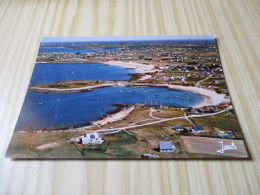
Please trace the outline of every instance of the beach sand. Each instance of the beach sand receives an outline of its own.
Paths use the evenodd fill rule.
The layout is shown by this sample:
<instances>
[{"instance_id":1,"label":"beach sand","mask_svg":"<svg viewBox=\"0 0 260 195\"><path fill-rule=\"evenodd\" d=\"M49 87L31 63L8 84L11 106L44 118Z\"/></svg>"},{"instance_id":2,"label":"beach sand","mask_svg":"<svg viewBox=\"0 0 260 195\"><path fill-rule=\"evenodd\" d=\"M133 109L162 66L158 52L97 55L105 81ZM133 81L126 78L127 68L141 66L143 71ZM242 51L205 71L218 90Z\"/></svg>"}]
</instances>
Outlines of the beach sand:
<instances>
[{"instance_id":1,"label":"beach sand","mask_svg":"<svg viewBox=\"0 0 260 195\"><path fill-rule=\"evenodd\" d=\"M214 106L218 105L222 103L227 103L231 101L229 97L228 99L225 94L219 94L212 90L204 89L205 88L193 87L184 86L174 85L170 85L167 87L174 89L182 90L187 91L198 94L204 97L204 101L198 104L193 106L194 107L212 106Z\"/></svg>"},{"instance_id":2,"label":"beach sand","mask_svg":"<svg viewBox=\"0 0 260 195\"><path fill-rule=\"evenodd\" d=\"M104 62L104 64L111 65L119 66L128 68L132 68L136 69L136 72L139 73L144 73L155 72L156 70L154 65L148 65L132 62L115 61L107 61L109 62Z\"/></svg>"},{"instance_id":3,"label":"beach sand","mask_svg":"<svg viewBox=\"0 0 260 195\"><path fill-rule=\"evenodd\" d=\"M134 110L135 106L130 106L132 107L124 108L120 111L111 115L108 116L100 120L92 122L92 126L99 126L103 125L116 121L124 119L128 114Z\"/></svg>"},{"instance_id":4,"label":"beach sand","mask_svg":"<svg viewBox=\"0 0 260 195\"><path fill-rule=\"evenodd\" d=\"M143 76L139 79L137 80L144 80L149 79L153 76L149 75L145 75Z\"/></svg>"}]
</instances>

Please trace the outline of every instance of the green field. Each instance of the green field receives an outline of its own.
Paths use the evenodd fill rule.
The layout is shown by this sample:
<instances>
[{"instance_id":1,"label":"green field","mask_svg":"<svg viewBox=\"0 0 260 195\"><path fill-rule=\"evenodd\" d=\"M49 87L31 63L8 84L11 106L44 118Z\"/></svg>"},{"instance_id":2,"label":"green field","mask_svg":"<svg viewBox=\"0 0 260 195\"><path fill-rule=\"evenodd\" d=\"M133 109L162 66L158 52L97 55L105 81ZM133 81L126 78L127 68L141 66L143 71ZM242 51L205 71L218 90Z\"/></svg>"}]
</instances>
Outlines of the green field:
<instances>
[{"instance_id":1,"label":"green field","mask_svg":"<svg viewBox=\"0 0 260 195\"><path fill-rule=\"evenodd\" d=\"M146 144L145 142L139 141L135 138L129 135L124 132L120 132L115 134L101 135L104 140L103 144L97 145L90 145L90 146L78 144L74 142L67 141L66 138L71 138L70 133L60 132L50 133L22 133L14 132L14 135L7 152L7 156L18 158L24 157L27 158L92 158L107 158L140 157L142 152L144 152ZM38 149L37 147L50 144L56 143L59 145L43 149ZM137 147L139 147L139 150L133 150ZM76 134L84 134L79 132Z\"/></svg>"},{"instance_id":2,"label":"green field","mask_svg":"<svg viewBox=\"0 0 260 195\"><path fill-rule=\"evenodd\" d=\"M220 130L229 131L229 130L233 131L237 139L242 139L241 129L240 128L236 117L233 110L230 110L230 111L223 113L217 115L204 117L198 118L193 118L193 120L197 123L195 124L199 124L211 127L219 128Z\"/></svg>"}]
</instances>

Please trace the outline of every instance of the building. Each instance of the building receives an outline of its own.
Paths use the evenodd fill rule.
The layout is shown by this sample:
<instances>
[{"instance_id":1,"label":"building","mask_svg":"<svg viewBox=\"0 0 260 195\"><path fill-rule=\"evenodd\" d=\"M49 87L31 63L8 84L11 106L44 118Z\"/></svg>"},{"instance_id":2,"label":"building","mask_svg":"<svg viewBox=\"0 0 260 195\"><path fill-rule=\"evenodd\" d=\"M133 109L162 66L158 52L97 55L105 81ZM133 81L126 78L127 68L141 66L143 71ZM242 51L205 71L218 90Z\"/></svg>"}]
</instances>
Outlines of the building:
<instances>
[{"instance_id":1,"label":"building","mask_svg":"<svg viewBox=\"0 0 260 195\"><path fill-rule=\"evenodd\" d=\"M88 133L83 136L79 137L81 138L81 143L85 145L94 144L99 144L103 143L104 139L103 141L99 136L97 132L93 132L95 133Z\"/></svg>"},{"instance_id":2,"label":"building","mask_svg":"<svg viewBox=\"0 0 260 195\"><path fill-rule=\"evenodd\" d=\"M220 138L228 138L229 137L228 134L227 134L223 131L219 131L218 136Z\"/></svg>"},{"instance_id":3,"label":"building","mask_svg":"<svg viewBox=\"0 0 260 195\"><path fill-rule=\"evenodd\" d=\"M192 126L190 130L195 133L200 133L205 131L203 126L201 125L194 125L193 128Z\"/></svg>"},{"instance_id":4,"label":"building","mask_svg":"<svg viewBox=\"0 0 260 195\"><path fill-rule=\"evenodd\" d=\"M196 113L196 109L191 107L190 107L186 110L190 113Z\"/></svg>"},{"instance_id":5,"label":"building","mask_svg":"<svg viewBox=\"0 0 260 195\"><path fill-rule=\"evenodd\" d=\"M220 78L224 78L224 74L220 74L219 77Z\"/></svg>"},{"instance_id":6,"label":"building","mask_svg":"<svg viewBox=\"0 0 260 195\"><path fill-rule=\"evenodd\" d=\"M204 73L200 73L199 76L200 78L205 77Z\"/></svg>"},{"instance_id":7,"label":"building","mask_svg":"<svg viewBox=\"0 0 260 195\"><path fill-rule=\"evenodd\" d=\"M185 77L184 76L180 76L177 78L181 81L185 81Z\"/></svg>"},{"instance_id":8,"label":"building","mask_svg":"<svg viewBox=\"0 0 260 195\"><path fill-rule=\"evenodd\" d=\"M182 126L180 125L174 125L173 129L177 131L179 131L183 130Z\"/></svg>"},{"instance_id":9,"label":"building","mask_svg":"<svg viewBox=\"0 0 260 195\"><path fill-rule=\"evenodd\" d=\"M161 152L174 152L176 150L175 146L172 145L171 141L160 141L158 145L160 153Z\"/></svg>"}]
</instances>

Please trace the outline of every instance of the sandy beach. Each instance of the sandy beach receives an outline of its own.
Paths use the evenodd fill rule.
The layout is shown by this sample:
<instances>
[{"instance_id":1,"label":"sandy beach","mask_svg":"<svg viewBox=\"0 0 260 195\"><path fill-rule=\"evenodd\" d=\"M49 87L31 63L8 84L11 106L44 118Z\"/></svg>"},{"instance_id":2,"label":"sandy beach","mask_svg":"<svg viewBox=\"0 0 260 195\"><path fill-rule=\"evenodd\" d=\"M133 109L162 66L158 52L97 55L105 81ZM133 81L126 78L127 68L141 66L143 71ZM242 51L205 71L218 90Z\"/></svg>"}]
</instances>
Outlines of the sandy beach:
<instances>
[{"instance_id":1,"label":"sandy beach","mask_svg":"<svg viewBox=\"0 0 260 195\"><path fill-rule=\"evenodd\" d=\"M149 79L153 76L149 75L145 75L140 78L137 80L144 80Z\"/></svg>"},{"instance_id":2,"label":"sandy beach","mask_svg":"<svg viewBox=\"0 0 260 195\"><path fill-rule=\"evenodd\" d=\"M139 63L131 62L115 61L107 61L109 62L104 62L104 64L111 65L119 66L128 68L132 68L136 69L136 72L139 73L144 73L155 72L156 70L154 65L147 65Z\"/></svg>"},{"instance_id":3,"label":"sandy beach","mask_svg":"<svg viewBox=\"0 0 260 195\"><path fill-rule=\"evenodd\" d=\"M205 89L203 88L195 87L191 87L175 85L170 85L167 87L174 89L183 90L198 94L204 97L204 101L198 104L193 106L194 107L212 106L213 105L215 106L220 104L223 103L230 102L230 99L225 97L227 96L224 94L219 94L212 90Z\"/></svg>"},{"instance_id":4,"label":"sandy beach","mask_svg":"<svg viewBox=\"0 0 260 195\"><path fill-rule=\"evenodd\" d=\"M128 114L134 110L135 106L130 106L132 107L124 108L120 111L111 115L108 116L100 120L92 122L92 126L99 126L103 125L116 121L124 119Z\"/></svg>"},{"instance_id":5,"label":"sandy beach","mask_svg":"<svg viewBox=\"0 0 260 195\"><path fill-rule=\"evenodd\" d=\"M201 95L204 99L204 101L198 104L193 106L194 107L213 106L220 105L218 104L230 102L230 98L227 98L225 94L219 94L212 90L202 88L198 87L185 86L177 85L160 84L142 83L125 83L127 82L121 84L128 86L145 86L164 87L168 87L168 88L180 90L187 91Z\"/></svg>"}]
</instances>

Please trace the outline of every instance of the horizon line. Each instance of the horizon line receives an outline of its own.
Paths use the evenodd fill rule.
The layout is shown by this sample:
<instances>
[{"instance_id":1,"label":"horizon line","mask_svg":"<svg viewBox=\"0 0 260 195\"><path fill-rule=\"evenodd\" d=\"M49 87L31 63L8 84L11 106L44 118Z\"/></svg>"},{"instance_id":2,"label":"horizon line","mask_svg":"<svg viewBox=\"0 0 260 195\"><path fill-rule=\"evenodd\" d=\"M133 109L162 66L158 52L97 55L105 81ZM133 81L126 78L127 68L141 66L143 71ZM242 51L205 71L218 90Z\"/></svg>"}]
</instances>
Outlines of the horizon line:
<instances>
[{"instance_id":1,"label":"horizon line","mask_svg":"<svg viewBox=\"0 0 260 195\"><path fill-rule=\"evenodd\" d=\"M97 36L77 37L42 37L41 39L41 43L62 42L100 42L119 41L154 41L173 40L215 40L215 36L213 35L167 35L161 36L156 35L158 36Z\"/></svg>"}]
</instances>

